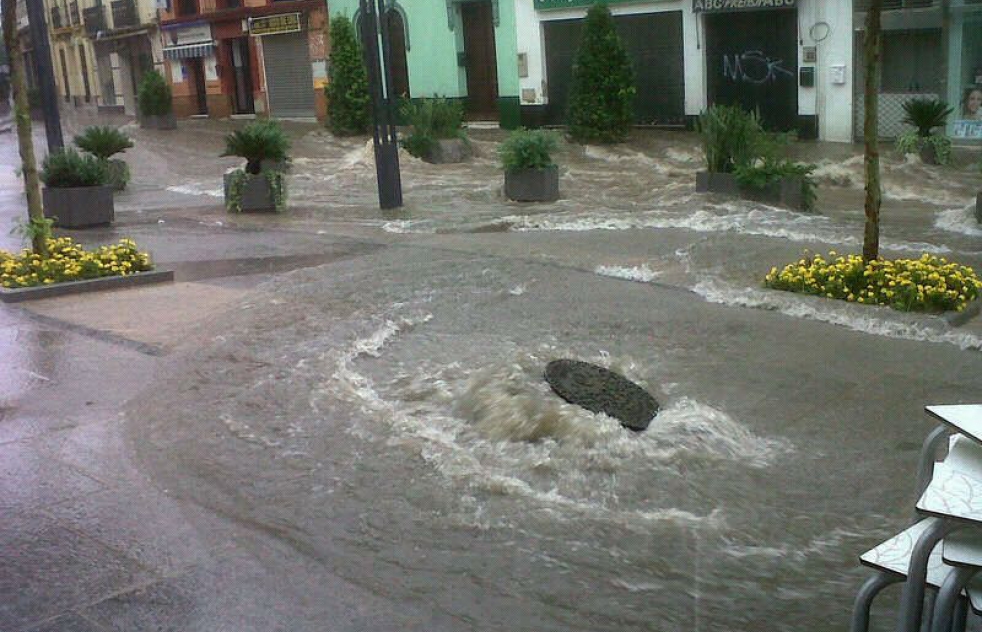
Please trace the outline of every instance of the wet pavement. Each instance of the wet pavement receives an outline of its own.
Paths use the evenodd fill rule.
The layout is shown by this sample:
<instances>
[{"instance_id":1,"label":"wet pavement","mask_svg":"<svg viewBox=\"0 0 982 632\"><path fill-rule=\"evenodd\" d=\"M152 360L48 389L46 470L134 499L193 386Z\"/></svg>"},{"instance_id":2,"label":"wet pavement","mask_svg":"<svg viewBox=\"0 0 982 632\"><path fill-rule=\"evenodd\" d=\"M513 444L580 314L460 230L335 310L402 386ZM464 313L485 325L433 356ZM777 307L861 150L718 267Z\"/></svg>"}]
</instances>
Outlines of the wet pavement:
<instances>
[{"instance_id":1,"label":"wet pavement","mask_svg":"<svg viewBox=\"0 0 982 632\"><path fill-rule=\"evenodd\" d=\"M982 327L978 318L957 329L933 319L764 291L758 280L771 267L797 258L804 249L856 251L862 231L862 164L856 147L801 143L792 152L820 165L819 213L809 215L694 193L700 153L688 133L641 132L622 148L561 147L563 200L529 207L504 201L494 159L497 131L474 132L475 160L462 166L433 166L405 158L406 209L387 216L376 209L372 163L365 139L335 139L312 125L288 125L295 147L289 211L277 216L228 216L220 206L220 175L236 161L219 157L222 135L238 122L188 121L175 133L144 131L120 118L137 143L127 154L135 180L117 199L117 221L111 228L69 233L91 245L130 236L178 275L172 284L0 308L0 631L220 630L844 630L852 596L865 575L856 556L903 526L910 509L917 446L932 425L920 411L925 404L978 402L982 394ZM969 220L979 176L966 152L953 169L938 169L886 155L883 247L889 256L915 256L925 250L982 267L982 230ZM664 406L648 432L636 436L609 419L560 402L541 379L544 366L559 356L610 366L648 388ZM23 214L18 180L0 168L0 226ZM0 133L1 163L15 164L15 137ZM0 247L17 247L17 238L1 230ZM72 130L92 121L80 116L67 121Z\"/></svg>"}]
</instances>

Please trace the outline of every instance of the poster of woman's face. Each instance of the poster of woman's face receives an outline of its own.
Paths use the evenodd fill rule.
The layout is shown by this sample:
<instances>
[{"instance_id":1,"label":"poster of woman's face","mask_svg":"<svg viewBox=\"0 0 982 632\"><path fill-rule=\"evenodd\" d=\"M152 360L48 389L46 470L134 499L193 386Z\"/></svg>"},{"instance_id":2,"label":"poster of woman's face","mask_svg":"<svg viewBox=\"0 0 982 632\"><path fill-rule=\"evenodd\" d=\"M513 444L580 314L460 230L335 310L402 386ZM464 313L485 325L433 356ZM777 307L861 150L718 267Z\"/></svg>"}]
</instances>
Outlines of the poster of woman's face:
<instances>
[{"instance_id":1,"label":"poster of woman's face","mask_svg":"<svg viewBox=\"0 0 982 632\"><path fill-rule=\"evenodd\" d=\"M982 88L970 88L965 91L962 104L962 118L969 120L982 120Z\"/></svg>"}]
</instances>

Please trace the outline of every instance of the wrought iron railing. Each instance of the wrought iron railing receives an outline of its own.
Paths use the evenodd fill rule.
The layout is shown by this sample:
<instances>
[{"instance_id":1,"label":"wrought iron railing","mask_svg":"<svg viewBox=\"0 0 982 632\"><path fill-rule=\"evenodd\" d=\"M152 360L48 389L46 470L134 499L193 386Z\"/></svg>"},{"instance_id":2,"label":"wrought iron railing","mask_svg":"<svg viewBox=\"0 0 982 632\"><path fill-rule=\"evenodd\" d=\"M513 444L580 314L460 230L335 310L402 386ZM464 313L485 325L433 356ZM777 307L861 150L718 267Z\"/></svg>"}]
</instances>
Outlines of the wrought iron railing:
<instances>
[{"instance_id":1,"label":"wrought iron railing","mask_svg":"<svg viewBox=\"0 0 982 632\"><path fill-rule=\"evenodd\" d=\"M113 29L139 26L140 22L136 7L134 0L112 0L111 5Z\"/></svg>"},{"instance_id":2,"label":"wrought iron railing","mask_svg":"<svg viewBox=\"0 0 982 632\"><path fill-rule=\"evenodd\" d=\"M95 37L98 32L107 30L105 15L105 8L101 5L98 5L83 9L85 28L86 34L90 37Z\"/></svg>"}]
</instances>

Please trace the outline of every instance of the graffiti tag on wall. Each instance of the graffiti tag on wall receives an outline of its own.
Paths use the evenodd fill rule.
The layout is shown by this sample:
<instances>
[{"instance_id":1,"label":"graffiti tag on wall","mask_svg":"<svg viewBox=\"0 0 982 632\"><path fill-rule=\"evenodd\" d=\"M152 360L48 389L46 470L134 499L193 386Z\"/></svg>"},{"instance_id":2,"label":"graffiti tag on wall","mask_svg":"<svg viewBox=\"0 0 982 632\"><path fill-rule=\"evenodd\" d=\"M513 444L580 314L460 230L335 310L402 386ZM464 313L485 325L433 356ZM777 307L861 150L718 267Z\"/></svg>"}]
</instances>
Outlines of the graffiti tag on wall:
<instances>
[{"instance_id":1,"label":"graffiti tag on wall","mask_svg":"<svg viewBox=\"0 0 982 632\"><path fill-rule=\"evenodd\" d=\"M744 53L723 56L723 76L731 81L760 85L777 82L782 78L789 78L794 79L795 76L793 72L783 67L783 59L774 59L767 56L761 51L756 50L742 52Z\"/></svg>"}]
</instances>

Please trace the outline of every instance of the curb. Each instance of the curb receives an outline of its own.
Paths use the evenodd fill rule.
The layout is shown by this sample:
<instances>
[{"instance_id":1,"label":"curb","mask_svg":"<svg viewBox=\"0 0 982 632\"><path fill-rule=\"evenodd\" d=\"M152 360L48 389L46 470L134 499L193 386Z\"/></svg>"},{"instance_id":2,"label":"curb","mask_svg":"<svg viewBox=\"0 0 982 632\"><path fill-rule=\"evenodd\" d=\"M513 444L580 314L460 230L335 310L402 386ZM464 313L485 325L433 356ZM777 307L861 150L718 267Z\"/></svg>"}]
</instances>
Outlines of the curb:
<instances>
[{"instance_id":1,"label":"curb","mask_svg":"<svg viewBox=\"0 0 982 632\"><path fill-rule=\"evenodd\" d=\"M106 277L24 288L0 288L0 303L13 303L106 290L140 286L174 281L174 271L170 270L143 272L130 275Z\"/></svg>"},{"instance_id":2,"label":"curb","mask_svg":"<svg viewBox=\"0 0 982 632\"><path fill-rule=\"evenodd\" d=\"M970 303L960 312L952 312L942 315L941 317L950 327L959 327L965 324L977 316L982 312L982 298L978 298Z\"/></svg>"}]
</instances>

